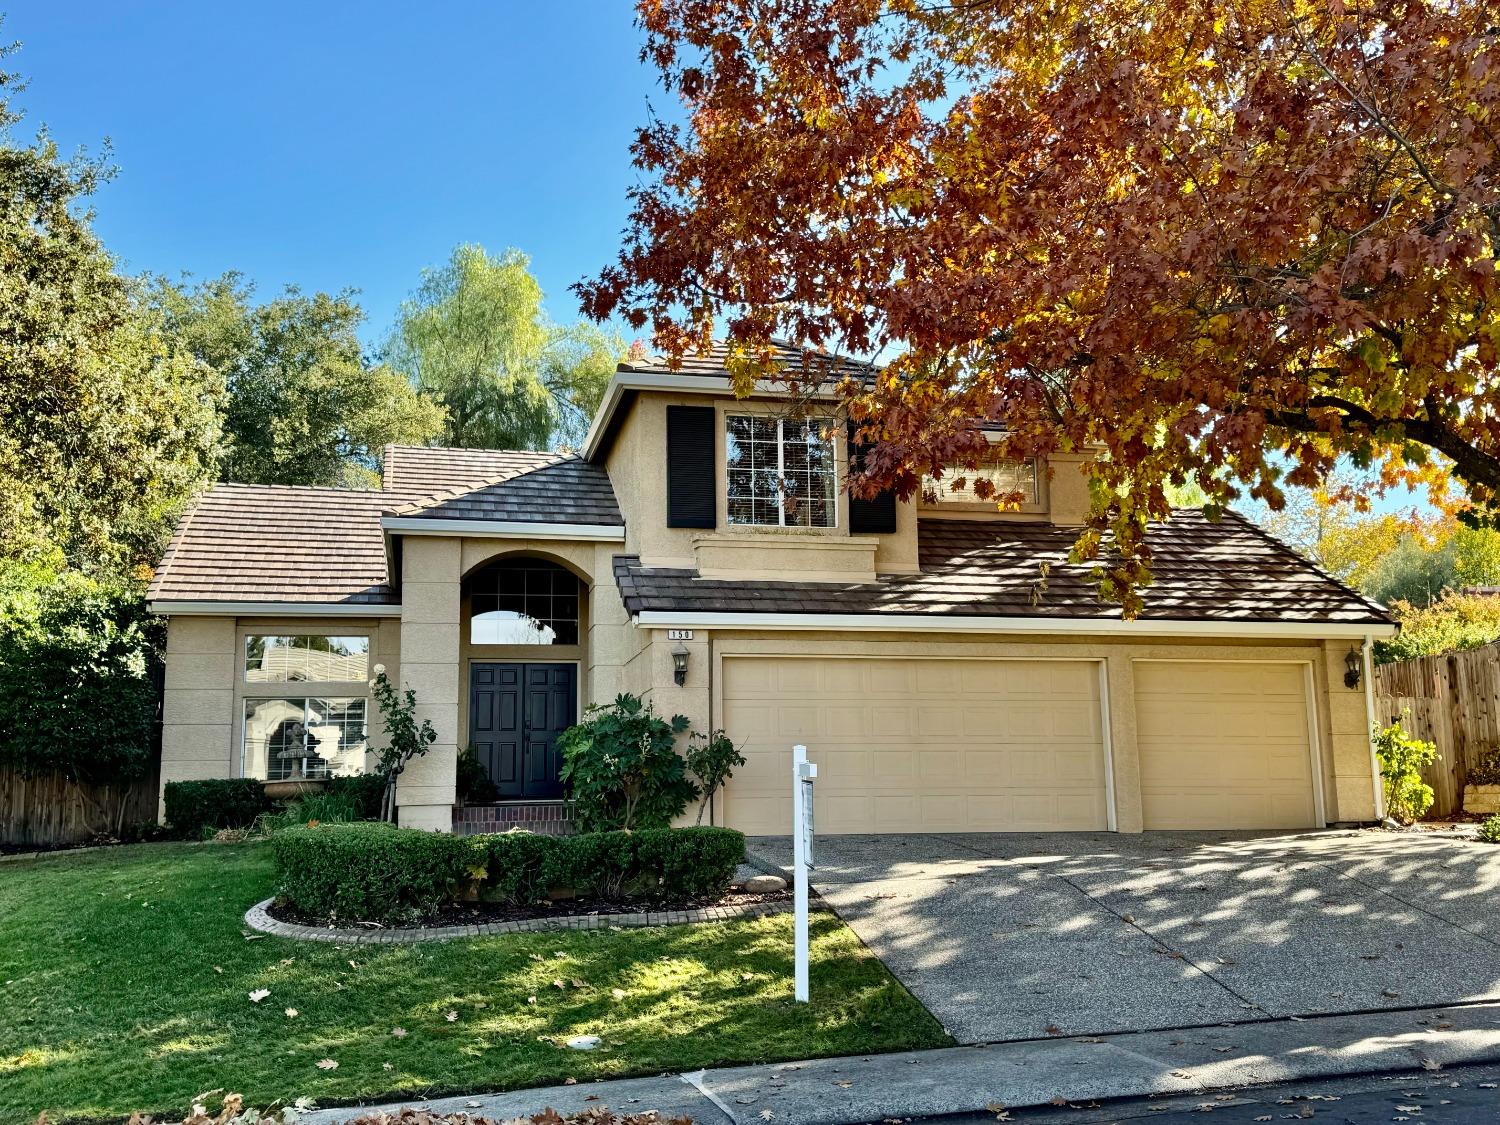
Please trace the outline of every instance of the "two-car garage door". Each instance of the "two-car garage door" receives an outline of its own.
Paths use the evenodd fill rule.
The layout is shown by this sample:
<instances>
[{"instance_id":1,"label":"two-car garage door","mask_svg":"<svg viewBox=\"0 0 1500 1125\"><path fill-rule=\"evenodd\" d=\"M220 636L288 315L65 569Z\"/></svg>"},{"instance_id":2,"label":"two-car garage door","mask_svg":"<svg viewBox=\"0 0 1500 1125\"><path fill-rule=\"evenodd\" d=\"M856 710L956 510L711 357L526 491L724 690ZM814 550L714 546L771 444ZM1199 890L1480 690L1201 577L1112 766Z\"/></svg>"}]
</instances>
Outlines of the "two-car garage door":
<instances>
[{"instance_id":1,"label":"two-car garage door","mask_svg":"<svg viewBox=\"0 0 1500 1125\"><path fill-rule=\"evenodd\" d=\"M790 830L790 746L804 742L821 769L817 790L818 833L1104 830L1110 826L1111 788L1098 660L726 657L722 665L722 724L740 744L747 760L727 788L723 821L750 834L784 834ZM1145 828L1308 828L1316 823L1304 665L1139 661L1135 663L1137 738Z\"/></svg>"}]
</instances>

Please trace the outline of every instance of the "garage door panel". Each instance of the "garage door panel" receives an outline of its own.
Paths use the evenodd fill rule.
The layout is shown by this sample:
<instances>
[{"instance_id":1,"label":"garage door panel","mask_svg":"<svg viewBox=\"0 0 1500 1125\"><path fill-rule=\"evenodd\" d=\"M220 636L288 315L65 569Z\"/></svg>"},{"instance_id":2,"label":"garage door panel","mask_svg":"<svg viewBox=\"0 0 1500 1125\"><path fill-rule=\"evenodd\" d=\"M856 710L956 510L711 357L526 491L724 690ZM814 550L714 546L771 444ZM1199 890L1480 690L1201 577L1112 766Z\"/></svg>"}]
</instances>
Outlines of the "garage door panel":
<instances>
[{"instance_id":1,"label":"garage door panel","mask_svg":"<svg viewBox=\"0 0 1500 1125\"><path fill-rule=\"evenodd\" d=\"M818 832L1066 830L1101 829L1108 825L1097 663L987 660L727 657L723 663L723 724L748 759L726 788L726 823L751 833L786 832L790 824L790 744L805 741L819 767L816 819ZM765 717L772 713L796 716L795 721ZM809 713L816 715L815 731L807 732Z\"/></svg>"},{"instance_id":2,"label":"garage door panel","mask_svg":"<svg viewBox=\"0 0 1500 1125\"><path fill-rule=\"evenodd\" d=\"M1304 666L1296 663L1174 662L1135 662L1137 734L1144 822L1146 829L1278 829L1314 827L1317 821Z\"/></svg>"}]
</instances>

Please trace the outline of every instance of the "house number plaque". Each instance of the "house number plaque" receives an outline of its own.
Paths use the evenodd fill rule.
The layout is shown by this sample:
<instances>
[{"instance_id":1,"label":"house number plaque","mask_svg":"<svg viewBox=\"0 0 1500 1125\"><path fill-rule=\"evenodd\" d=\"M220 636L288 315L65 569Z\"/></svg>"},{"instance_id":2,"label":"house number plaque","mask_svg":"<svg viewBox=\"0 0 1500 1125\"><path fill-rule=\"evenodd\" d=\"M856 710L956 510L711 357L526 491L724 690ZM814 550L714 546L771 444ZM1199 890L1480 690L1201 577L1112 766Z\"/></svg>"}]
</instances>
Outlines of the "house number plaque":
<instances>
[{"instance_id":1,"label":"house number plaque","mask_svg":"<svg viewBox=\"0 0 1500 1125\"><path fill-rule=\"evenodd\" d=\"M694 639L694 634L693 630L687 629L668 629L668 640L688 641Z\"/></svg>"}]
</instances>

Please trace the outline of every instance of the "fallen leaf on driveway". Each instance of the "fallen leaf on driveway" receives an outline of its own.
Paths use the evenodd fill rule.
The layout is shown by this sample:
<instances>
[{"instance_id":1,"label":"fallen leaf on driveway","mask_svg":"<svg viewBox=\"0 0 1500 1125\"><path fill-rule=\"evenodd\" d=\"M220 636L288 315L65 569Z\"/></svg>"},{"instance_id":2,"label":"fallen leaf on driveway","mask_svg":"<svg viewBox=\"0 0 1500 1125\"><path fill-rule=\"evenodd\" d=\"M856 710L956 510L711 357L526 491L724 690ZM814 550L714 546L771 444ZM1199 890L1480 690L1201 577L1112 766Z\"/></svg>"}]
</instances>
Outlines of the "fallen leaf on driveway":
<instances>
[{"instance_id":1,"label":"fallen leaf on driveway","mask_svg":"<svg viewBox=\"0 0 1500 1125\"><path fill-rule=\"evenodd\" d=\"M318 1061L315 1065L321 1070L330 1071L338 1068L339 1064L337 1061L330 1058L326 1058Z\"/></svg>"},{"instance_id":2,"label":"fallen leaf on driveway","mask_svg":"<svg viewBox=\"0 0 1500 1125\"><path fill-rule=\"evenodd\" d=\"M773 1111L769 1109L764 1109L757 1114L761 1120L771 1121L775 1116Z\"/></svg>"},{"instance_id":3,"label":"fallen leaf on driveway","mask_svg":"<svg viewBox=\"0 0 1500 1125\"><path fill-rule=\"evenodd\" d=\"M254 990L247 994L252 1003L259 1003L270 995L270 990L262 988Z\"/></svg>"},{"instance_id":4,"label":"fallen leaf on driveway","mask_svg":"<svg viewBox=\"0 0 1500 1125\"><path fill-rule=\"evenodd\" d=\"M1044 1030L1047 1035L1059 1035L1063 1034L1061 1029L1055 1025L1049 1024Z\"/></svg>"},{"instance_id":5,"label":"fallen leaf on driveway","mask_svg":"<svg viewBox=\"0 0 1500 1125\"><path fill-rule=\"evenodd\" d=\"M846 1080L836 1080L833 1084L841 1088L847 1089L853 1087L853 1082Z\"/></svg>"}]
</instances>

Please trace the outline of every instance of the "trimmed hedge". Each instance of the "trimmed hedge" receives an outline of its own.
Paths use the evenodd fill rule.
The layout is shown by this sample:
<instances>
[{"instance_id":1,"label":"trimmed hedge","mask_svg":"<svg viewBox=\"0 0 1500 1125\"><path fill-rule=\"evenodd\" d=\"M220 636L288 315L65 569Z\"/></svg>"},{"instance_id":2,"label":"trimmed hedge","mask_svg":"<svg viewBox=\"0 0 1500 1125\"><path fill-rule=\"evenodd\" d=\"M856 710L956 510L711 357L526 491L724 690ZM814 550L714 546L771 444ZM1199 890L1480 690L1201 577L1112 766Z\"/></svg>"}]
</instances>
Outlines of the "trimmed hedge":
<instances>
[{"instance_id":1,"label":"trimmed hedge","mask_svg":"<svg viewBox=\"0 0 1500 1125\"><path fill-rule=\"evenodd\" d=\"M258 816L273 810L276 806L265 794L262 781L246 778L169 782L164 786L164 813L167 824L179 835L194 837L202 835L204 829L241 828L250 826Z\"/></svg>"},{"instance_id":2,"label":"trimmed hedge","mask_svg":"<svg viewBox=\"0 0 1500 1125\"><path fill-rule=\"evenodd\" d=\"M729 829L706 827L596 833L559 837L512 833L459 837L373 823L321 825L288 829L272 838L279 879L278 896L301 913L315 918L384 923L410 922L434 914L445 905L475 894L487 901L527 905L546 901L553 890L612 900L647 899L658 902L678 902L725 893L744 854L744 835Z\"/></svg>"},{"instance_id":3,"label":"trimmed hedge","mask_svg":"<svg viewBox=\"0 0 1500 1125\"><path fill-rule=\"evenodd\" d=\"M278 896L306 915L320 918L385 923L407 922L429 916L457 897L483 855L473 838L401 828L382 821L291 827L271 837L279 879Z\"/></svg>"}]
</instances>

